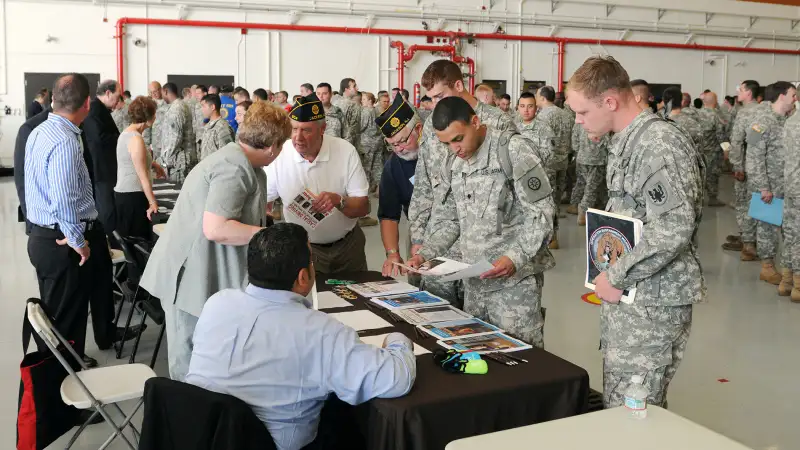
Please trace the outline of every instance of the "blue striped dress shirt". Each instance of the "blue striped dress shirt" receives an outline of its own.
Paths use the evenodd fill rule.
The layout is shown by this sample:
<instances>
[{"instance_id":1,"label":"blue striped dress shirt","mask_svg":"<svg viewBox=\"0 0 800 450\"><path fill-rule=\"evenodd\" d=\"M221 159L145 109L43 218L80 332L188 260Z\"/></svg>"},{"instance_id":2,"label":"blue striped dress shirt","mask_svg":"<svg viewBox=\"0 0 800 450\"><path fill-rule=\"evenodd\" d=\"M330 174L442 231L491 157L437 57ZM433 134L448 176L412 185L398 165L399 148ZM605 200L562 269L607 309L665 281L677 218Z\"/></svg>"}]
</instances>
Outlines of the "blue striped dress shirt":
<instances>
[{"instance_id":1,"label":"blue striped dress shirt","mask_svg":"<svg viewBox=\"0 0 800 450\"><path fill-rule=\"evenodd\" d=\"M85 224L80 222L96 220L98 214L95 207L91 182L84 158L81 131L77 126L64 117L51 113L46 121L33 130L27 142L25 152L25 196L29 222L41 226L51 228L57 225L66 237L70 246L79 248L85 245L84 232Z\"/></svg>"}]
</instances>

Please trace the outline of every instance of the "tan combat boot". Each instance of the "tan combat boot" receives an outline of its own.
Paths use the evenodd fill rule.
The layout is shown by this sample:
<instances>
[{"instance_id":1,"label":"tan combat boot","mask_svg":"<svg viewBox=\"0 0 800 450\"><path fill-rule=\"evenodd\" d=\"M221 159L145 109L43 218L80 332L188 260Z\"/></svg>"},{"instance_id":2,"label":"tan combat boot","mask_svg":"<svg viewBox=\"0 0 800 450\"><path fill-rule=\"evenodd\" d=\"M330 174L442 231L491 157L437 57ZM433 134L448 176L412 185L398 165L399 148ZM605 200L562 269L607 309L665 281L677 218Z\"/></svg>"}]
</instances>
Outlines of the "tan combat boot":
<instances>
[{"instance_id":1,"label":"tan combat boot","mask_svg":"<svg viewBox=\"0 0 800 450\"><path fill-rule=\"evenodd\" d=\"M781 275L776 270L772 259L766 259L762 261L762 267L759 279L768 283L775 285L779 285L782 279Z\"/></svg>"},{"instance_id":2,"label":"tan combat boot","mask_svg":"<svg viewBox=\"0 0 800 450\"><path fill-rule=\"evenodd\" d=\"M577 222L578 226L585 226L586 224L586 218L585 211L583 214L579 214L577 218Z\"/></svg>"},{"instance_id":3,"label":"tan combat boot","mask_svg":"<svg viewBox=\"0 0 800 450\"><path fill-rule=\"evenodd\" d=\"M790 298L792 302L796 303L800 303L800 272L795 272L793 275L794 286L791 292L791 296Z\"/></svg>"},{"instance_id":4,"label":"tan combat boot","mask_svg":"<svg viewBox=\"0 0 800 450\"><path fill-rule=\"evenodd\" d=\"M558 234L554 234L549 244L549 249L558 249L560 248L557 235Z\"/></svg>"},{"instance_id":5,"label":"tan combat boot","mask_svg":"<svg viewBox=\"0 0 800 450\"><path fill-rule=\"evenodd\" d=\"M578 206L576 205L571 204L565 208L566 212L573 215L577 215L578 213Z\"/></svg>"},{"instance_id":6,"label":"tan combat boot","mask_svg":"<svg viewBox=\"0 0 800 450\"><path fill-rule=\"evenodd\" d=\"M785 268L782 271L782 279L777 289L779 296L789 296L793 290L793 281L791 269Z\"/></svg>"},{"instance_id":7,"label":"tan combat boot","mask_svg":"<svg viewBox=\"0 0 800 450\"><path fill-rule=\"evenodd\" d=\"M754 261L758 259L756 248L754 243L744 243L741 251L740 260L743 261Z\"/></svg>"}]
</instances>

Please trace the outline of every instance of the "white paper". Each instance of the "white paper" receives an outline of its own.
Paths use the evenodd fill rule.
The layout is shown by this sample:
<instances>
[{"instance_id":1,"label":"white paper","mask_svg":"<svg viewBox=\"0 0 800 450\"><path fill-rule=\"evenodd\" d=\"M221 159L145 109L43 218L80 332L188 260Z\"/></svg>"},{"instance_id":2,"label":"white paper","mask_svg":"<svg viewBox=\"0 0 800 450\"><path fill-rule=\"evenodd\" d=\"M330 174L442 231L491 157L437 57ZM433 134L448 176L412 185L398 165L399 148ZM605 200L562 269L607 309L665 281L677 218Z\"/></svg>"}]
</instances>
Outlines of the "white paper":
<instances>
[{"instance_id":1,"label":"white paper","mask_svg":"<svg viewBox=\"0 0 800 450\"><path fill-rule=\"evenodd\" d=\"M469 264L442 257L437 257L424 263L418 270L401 263L394 262L392 263L414 273L418 273L424 275L433 275L435 276L448 275L470 267ZM428 270L429 265L433 265L434 266Z\"/></svg>"},{"instance_id":2,"label":"white paper","mask_svg":"<svg viewBox=\"0 0 800 450\"><path fill-rule=\"evenodd\" d=\"M155 196L163 195L178 194L181 192L179 190L169 189L161 189L163 190L154 189L153 192Z\"/></svg>"},{"instance_id":3,"label":"white paper","mask_svg":"<svg viewBox=\"0 0 800 450\"><path fill-rule=\"evenodd\" d=\"M320 292L317 294L318 304L318 308L314 309L325 309L334 308L349 307L353 306L351 303L340 297L334 293L329 291L324 292Z\"/></svg>"},{"instance_id":4,"label":"white paper","mask_svg":"<svg viewBox=\"0 0 800 450\"><path fill-rule=\"evenodd\" d=\"M392 327L392 325L388 322L372 312L367 310L356 311L330 314L329 315L343 324L352 328L358 331Z\"/></svg>"},{"instance_id":5,"label":"white paper","mask_svg":"<svg viewBox=\"0 0 800 450\"><path fill-rule=\"evenodd\" d=\"M318 294L316 286L316 282L315 282L306 298L310 300L312 304L312 309L317 310L319 310L319 303Z\"/></svg>"},{"instance_id":6,"label":"white paper","mask_svg":"<svg viewBox=\"0 0 800 450\"><path fill-rule=\"evenodd\" d=\"M376 347L382 348L384 340L388 334L384 334L382 335L374 336L370 336L360 337L360 339L363 343L372 345ZM419 355L431 353L431 352L423 347L419 346L418 344L414 343L413 348L414 355Z\"/></svg>"},{"instance_id":7,"label":"white paper","mask_svg":"<svg viewBox=\"0 0 800 450\"><path fill-rule=\"evenodd\" d=\"M458 320L472 317L471 315L449 305L425 307L418 307L393 311L393 313L410 324L415 325Z\"/></svg>"},{"instance_id":8,"label":"white paper","mask_svg":"<svg viewBox=\"0 0 800 450\"><path fill-rule=\"evenodd\" d=\"M438 280L442 282L446 282L460 280L479 276L489 270L493 269L495 267L487 260L482 260L477 263L472 265L467 268L443 277Z\"/></svg>"}]
</instances>

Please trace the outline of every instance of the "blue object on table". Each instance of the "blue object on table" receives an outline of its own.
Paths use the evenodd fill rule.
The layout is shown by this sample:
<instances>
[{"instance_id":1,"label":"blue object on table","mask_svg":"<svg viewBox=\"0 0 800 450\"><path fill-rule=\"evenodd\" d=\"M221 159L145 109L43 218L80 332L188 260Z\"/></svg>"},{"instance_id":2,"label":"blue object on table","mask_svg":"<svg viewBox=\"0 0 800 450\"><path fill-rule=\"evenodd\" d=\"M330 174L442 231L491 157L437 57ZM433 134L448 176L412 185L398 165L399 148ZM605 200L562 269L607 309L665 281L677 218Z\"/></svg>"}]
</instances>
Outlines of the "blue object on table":
<instances>
[{"instance_id":1,"label":"blue object on table","mask_svg":"<svg viewBox=\"0 0 800 450\"><path fill-rule=\"evenodd\" d=\"M778 226L782 226L784 199L777 198L773 198L771 203L768 204L763 201L760 193L752 193L748 214L751 218Z\"/></svg>"}]
</instances>

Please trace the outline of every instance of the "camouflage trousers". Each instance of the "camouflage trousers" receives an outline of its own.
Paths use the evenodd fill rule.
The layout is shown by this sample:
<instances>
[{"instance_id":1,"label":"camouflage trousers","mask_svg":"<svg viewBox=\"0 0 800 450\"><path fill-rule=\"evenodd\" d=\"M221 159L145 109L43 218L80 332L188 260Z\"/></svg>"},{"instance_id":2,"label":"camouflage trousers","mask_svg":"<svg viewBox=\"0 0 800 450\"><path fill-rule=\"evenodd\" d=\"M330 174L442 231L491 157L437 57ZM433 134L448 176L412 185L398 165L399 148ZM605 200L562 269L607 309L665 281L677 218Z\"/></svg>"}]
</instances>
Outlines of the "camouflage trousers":
<instances>
[{"instance_id":1,"label":"camouflage trousers","mask_svg":"<svg viewBox=\"0 0 800 450\"><path fill-rule=\"evenodd\" d=\"M717 199L719 192L719 182L721 174L721 166L723 159L722 149L718 148L716 150L707 152L705 153L706 165L706 190L707 194L710 199Z\"/></svg>"},{"instance_id":2,"label":"camouflage trousers","mask_svg":"<svg viewBox=\"0 0 800 450\"><path fill-rule=\"evenodd\" d=\"M559 218L561 199L563 191L566 181L567 169L559 170L546 169L546 170L551 187L553 190L553 197L555 205L553 228L554 232L559 229Z\"/></svg>"},{"instance_id":3,"label":"camouflage trousers","mask_svg":"<svg viewBox=\"0 0 800 450\"><path fill-rule=\"evenodd\" d=\"M795 198L786 196L784 200L783 221L783 245L782 260L783 266L793 271L800 272L800 198Z\"/></svg>"},{"instance_id":4,"label":"camouflage trousers","mask_svg":"<svg viewBox=\"0 0 800 450\"><path fill-rule=\"evenodd\" d=\"M186 177L191 169L191 167L187 160L186 153L182 151L177 152L174 164L173 166L167 168L162 162L162 164L166 169L167 173L167 177L170 182L181 184L184 182Z\"/></svg>"},{"instance_id":5,"label":"camouflage trousers","mask_svg":"<svg viewBox=\"0 0 800 450\"><path fill-rule=\"evenodd\" d=\"M564 182L564 186L563 190L565 199L571 200L574 194L573 193L577 185L579 176L578 171L578 164L574 156L574 153L571 153L569 157L569 163L566 174Z\"/></svg>"},{"instance_id":6,"label":"camouflage trousers","mask_svg":"<svg viewBox=\"0 0 800 450\"><path fill-rule=\"evenodd\" d=\"M601 310L601 347L603 354L603 399L605 408L620 406L624 404L624 393L630 385L632 375L643 376L645 385L649 391L647 403L663 407L667 406L667 390L682 360L690 335L692 320L692 305L666 307L621 304L615 305L603 303Z\"/></svg>"},{"instance_id":7,"label":"camouflage trousers","mask_svg":"<svg viewBox=\"0 0 800 450\"><path fill-rule=\"evenodd\" d=\"M744 243L756 243L756 221L749 217L748 213L751 196L751 191L746 182L741 182L734 179L734 188L736 211L736 218L740 234Z\"/></svg>"},{"instance_id":8,"label":"camouflage trousers","mask_svg":"<svg viewBox=\"0 0 800 450\"><path fill-rule=\"evenodd\" d=\"M361 162L368 179L370 191L374 191L380 184L384 163L384 145L383 140L375 143L371 143L363 146L363 153L361 153Z\"/></svg>"},{"instance_id":9,"label":"camouflage trousers","mask_svg":"<svg viewBox=\"0 0 800 450\"><path fill-rule=\"evenodd\" d=\"M536 274L522 280L513 286L495 291L487 292L480 290L481 280L474 278L467 280L464 311L501 328L513 336L539 348L544 348L543 335L544 319L542 314L541 299L544 278L543 274Z\"/></svg>"},{"instance_id":10,"label":"camouflage trousers","mask_svg":"<svg viewBox=\"0 0 800 450\"><path fill-rule=\"evenodd\" d=\"M579 216L584 214L588 208L596 208L600 205L603 205L607 199L606 170L606 166L577 164L577 180L573 189L570 203L579 206Z\"/></svg>"},{"instance_id":11,"label":"camouflage trousers","mask_svg":"<svg viewBox=\"0 0 800 450\"><path fill-rule=\"evenodd\" d=\"M781 227L760 221L756 221L757 235L757 252L760 259L774 259L777 254L778 242L781 231Z\"/></svg>"}]
</instances>

